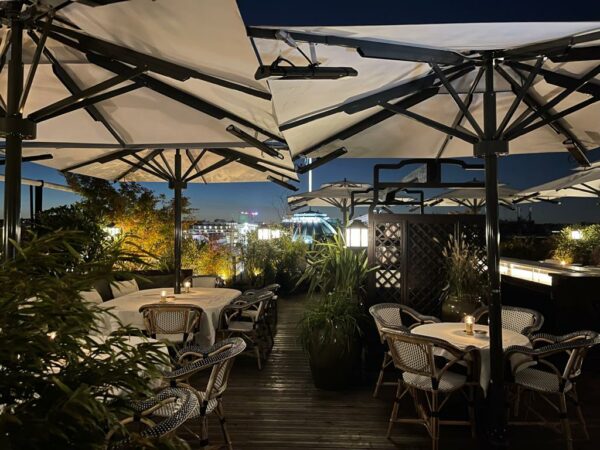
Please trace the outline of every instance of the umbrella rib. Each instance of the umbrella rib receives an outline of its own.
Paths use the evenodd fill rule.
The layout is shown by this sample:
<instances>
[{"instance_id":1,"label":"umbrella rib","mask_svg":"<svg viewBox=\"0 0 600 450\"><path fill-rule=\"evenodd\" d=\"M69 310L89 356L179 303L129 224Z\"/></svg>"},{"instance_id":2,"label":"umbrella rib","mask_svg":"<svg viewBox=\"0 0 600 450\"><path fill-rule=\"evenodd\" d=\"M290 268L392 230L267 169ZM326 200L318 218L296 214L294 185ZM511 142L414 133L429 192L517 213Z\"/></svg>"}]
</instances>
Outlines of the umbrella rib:
<instances>
[{"instance_id":1,"label":"umbrella rib","mask_svg":"<svg viewBox=\"0 0 600 450\"><path fill-rule=\"evenodd\" d=\"M51 9L47 22L43 28L41 37L37 43L34 55L22 93L19 105L19 111L23 113L28 96L33 83L36 72L40 61L53 18L54 18L54 13Z\"/></svg>"},{"instance_id":2,"label":"umbrella rib","mask_svg":"<svg viewBox=\"0 0 600 450\"><path fill-rule=\"evenodd\" d=\"M5 40L4 40L2 49L0 51L0 72L3 70L6 60L8 50L10 47L11 38L12 30L13 29L9 28L6 35Z\"/></svg>"},{"instance_id":3,"label":"umbrella rib","mask_svg":"<svg viewBox=\"0 0 600 450\"><path fill-rule=\"evenodd\" d=\"M467 95L465 102L466 107L470 108L472 102L474 97L473 95L475 90L481 79L484 73L484 68L480 67L474 81L471 86ZM452 137L447 134L437 153L436 158L437 159L441 158L447 147ZM457 129L461 124L464 117L463 111L459 110L451 126L453 129Z\"/></svg>"},{"instance_id":4,"label":"umbrella rib","mask_svg":"<svg viewBox=\"0 0 600 450\"><path fill-rule=\"evenodd\" d=\"M135 172L140 168L137 167L131 167L126 171L116 177L115 180L120 180L131 174ZM162 149L158 149L151 152L150 154L143 158L144 159L144 163L148 162L155 158L161 150Z\"/></svg>"},{"instance_id":5,"label":"umbrella rib","mask_svg":"<svg viewBox=\"0 0 600 450\"><path fill-rule=\"evenodd\" d=\"M345 140L387 119L396 115L394 112L384 109L358 122L311 146L295 157L295 159L309 154L317 150L322 147L338 140ZM439 91L439 86L429 86L392 104L404 109L409 108L427 100L436 95ZM462 76L471 71L471 64L461 70L452 74L448 79L451 81Z\"/></svg>"},{"instance_id":6,"label":"umbrella rib","mask_svg":"<svg viewBox=\"0 0 600 450\"><path fill-rule=\"evenodd\" d=\"M148 65L151 71L182 81L192 78L233 90L266 100L271 100L271 94L251 87L203 73L197 70L186 67L115 44L87 35L75 30L52 25L51 37L58 40L62 40L65 44L85 53L92 52L111 58L118 59L133 65ZM38 27L44 23L40 21L36 23Z\"/></svg>"},{"instance_id":7,"label":"umbrella rib","mask_svg":"<svg viewBox=\"0 0 600 450\"><path fill-rule=\"evenodd\" d=\"M75 164L64 169L61 171L66 172L78 169L87 166L98 163L102 164L131 154L142 150L144 149L135 149L127 150L119 149L107 155L105 154L91 160Z\"/></svg>"},{"instance_id":8,"label":"umbrella rib","mask_svg":"<svg viewBox=\"0 0 600 450\"><path fill-rule=\"evenodd\" d=\"M155 155L147 161L146 160L145 165L149 167L157 173L162 174L163 178L168 180L172 179L169 173L162 168L155 159L157 155L161 155L164 149L157 149L156 155ZM135 154L131 154L142 164L143 160L139 155Z\"/></svg>"},{"instance_id":9,"label":"umbrella rib","mask_svg":"<svg viewBox=\"0 0 600 450\"><path fill-rule=\"evenodd\" d=\"M586 155L587 149L583 143L579 140L577 136L570 131L563 123L562 119L558 118L552 124L553 128L568 139L573 142L573 146L567 147L567 149L580 164L585 166L589 166L589 161ZM537 112L542 119L545 119L549 117L549 112L541 112L541 103L534 97L534 93L530 92L524 95L523 100L532 111ZM500 65L497 68L498 73L511 85L513 89L518 89L518 84ZM511 67L518 75L522 75L517 69L511 66ZM503 138L508 134L505 131ZM525 111L522 115L527 113Z\"/></svg>"},{"instance_id":10,"label":"umbrella rib","mask_svg":"<svg viewBox=\"0 0 600 450\"><path fill-rule=\"evenodd\" d=\"M124 157L120 158L117 158L121 161L133 167L137 167L140 170L157 177L165 181L169 181L169 179L164 177L165 176L156 172L155 172L147 167L140 165L128 160ZM117 179L115 179L115 181L120 181Z\"/></svg>"},{"instance_id":11,"label":"umbrella rib","mask_svg":"<svg viewBox=\"0 0 600 450\"><path fill-rule=\"evenodd\" d=\"M165 166L166 170L168 170L169 174L171 175L172 179L175 179L176 178L174 173L167 160L165 156L164 155L164 151L160 151L159 155Z\"/></svg>"},{"instance_id":12,"label":"umbrella rib","mask_svg":"<svg viewBox=\"0 0 600 450\"><path fill-rule=\"evenodd\" d=\"M47 116L53 114L62 109L67 108L79 102L87 99L105 91L137 76L148 69L145 67L139 67L135 68L130 68L125 72L103 81L95 85L80 91L54 103L38 110L28 115L28 119L38 122L42 120Z\"/></svg>"},{"instance_id":13,"label":"umbrella rib","mask_svg":"<svg viewBox=\"0 0 600 450\"><path fill-rule=\"evenodd\" d=\"M281 168L285 170L290 170L284 167L272 164L254 157L237 152L231 149L208 149L213 153L223 156L227 156L234 157L238 163L260 172L271 172L271 173L288 179L292 179L290 176L273 169L273 168L262 165L260 163L268 164L270 166Z\"/></svg>"},{"instance_id":14,"label":"umbrella rib","mask_svg":"<svg viewBox=\"0 0 600 450\"><path fill-rule=\"evenodd\" d=\"M542 112L547 112L549 111L572 93L585 85L600 73L600 64L599 64L585 74L580 78L573 85L566 88L560 93L558 94L551 100L541 107ZM523 129L535 119L536 115L533 113L519 122L512 125L507 131L507 135L518 132Z\"/></svg>"},{"instance_id":15,"label":"umbrella rib","mask_svg":"<svg viewBox=\"0 0 600 450\"><path fill-rule=\"evenodd\" d=\"M458 138L466 142L474 144L479 142L479 138L475 135L467 131L462 131L431 119L396 105L386 103L381 106L397 114L405 116L425 125L436 130Z\"/></svg>"},{"instance_id":16,"label":"umbrella rib","mask_svg":"<svg viewBox=\"0 0 600 450\"><path fill-rule=\"evenodd\" d=\"M448 91L460 110L471 125L480 139L483 139L484 135L483 131L473 116L470 112L468 108L452 85L448 80L446 76L437 64L431 64L432 68L444 86Z\"/></svg>"},{"instance_id":17,"label":"umbrella rib","mask_svg":"<svg viewBox=\"0 0 600 450\"><path fill-rule=\"evenodd\" d=\"M600 97L590 97L590 98L578 103L575 105L555 114L542 119L526 127L506 135L507 140L512 140L520 136L531 132L543 126L552 124L556 121L561 119L594 103L600 101Z\"/></svg>"},{"instance_id":18,"label":"umbrella rib","mask_svg":"<svg viewBox=\"0 0 600 450\"><path fill-rule=\"evenodd\" d=\"M542 66L544 61L544 57L539 57L533 69L529 74L525 82L519 90L502 121L496 132L495 138L499 138L503 133L510 120L516 111L516 110L527 93L532 84L539 72ZM497 66L497 70L499 70L500 66Z\"/></svg>"},{"instance_id":19,"label":"umbrella rib","mask_svg":"<svg viewBox=\"0 0 600 450\"><path fill-rule=\"evenodd\" d=\"M73 94L78 92L81 90L75 81L61 65L48 48L44 48L44 56L51 62L54 74L60 82L64 85L67 90ZM91 116L93 120L99 121L120 145L124 146L126 144L124 140L103 115L96 106L91 105L85 108L86 112ZM37 43L38 39L36 34L30 30L29 35L33 41Z\"/></svg>"},{"instance_id":20,"label":"umbrella rib","mask_svg":"<svg viewBox=\"0 0 600 450\"><path fill-rule=\"evenodd\" d=\"M572 86L578 82L578 79L561 73L555 72L542 68L540 71L540 75L542 75L547 83L563 88L566 88ZM578 88L577 92L593 95L600 95L600 84L590 82ZM530 73L534 68L534 66L519 62L511 62L513 61L504 63L514 70L524 70Z\"/></svg>"},{"instance_id":21,"label":"umbrella rib","mask_svg":"<svg viewBox=\"0 0 600 450\"><path fill-rule=\"evenodd\" d=\"M127 93L142 87L142 85L136 82L127 85L95 96L90 97L59 109L36 120L36 122L40 122L48 120L58 116L64 115L79 109L85 108L91 105L94 105L101 102Z\"/></svg>"},{"instance_id":22,"label":"umbrella rib","mask_svg":"<svg viewBox=\"0 0 600 450\"><path fill-rule=\"evenodd\" d=\"M221 160L204 169L184 180L185 182L189 182L197 178L202 177L213 171L223 167L235 161L235 159L226 157Z\"/></svg>"},{"instance_id":23,"label":"umbrella rib","mask_svg":"<svg viewBox=\"0 0 600 450\"><path fill-rule=\"evenodd\" d=\"M438 78L437 74L430 72L430 73L390 88L329 109L321 112L294 120L283 124L279 127L280 131L285 131L340 112L344 112L348 114L353 114L372 107L378 106L383 102L399 98L416 93L432 86ZM449 75L459 72L467 68L471 69L474 63L465 63L458 66L443 69L442 73Z\"/></svg>"},{"instance_id":24,"label":"umbrella rib","mask_svg":"<svg viewBox=\"0 0 600 450\"><path fill-rule=\"evenodd\" d=\"M183 175L181 178L186 179L193 169L197 172L201 171L200 170L198 166L198 164L201 160L204 155L205 155L206 151L205 149L202 149L200 155L195 158L193 158L191 153L189 149L186 149L186 155L190 163L190 166Z\"/></svg>"}]
</instances>

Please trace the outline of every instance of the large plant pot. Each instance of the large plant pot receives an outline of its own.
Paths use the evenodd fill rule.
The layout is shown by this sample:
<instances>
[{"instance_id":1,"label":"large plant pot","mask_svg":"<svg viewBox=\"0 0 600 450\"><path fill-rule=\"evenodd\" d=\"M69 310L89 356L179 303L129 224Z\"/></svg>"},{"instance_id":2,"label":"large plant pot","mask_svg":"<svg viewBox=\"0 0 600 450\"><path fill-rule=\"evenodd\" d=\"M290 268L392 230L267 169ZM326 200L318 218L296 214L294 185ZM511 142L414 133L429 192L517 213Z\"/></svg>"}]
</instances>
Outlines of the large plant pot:
<instances>
[{"instance_id":1,"label":"large plant pot","mask_svg":"<svg viewBox=\"0 0 600 450\"><path fill-rule=\"evenodd\" d=\"M481 297L475 296L466 296L460 297L452 295L448 295L443 302L442 307L442 320L446 322L458 322L462 320L465 315L469 315L482 305Z\"/></svg>"},{"instance_id":2,"label":"large plant pot","mask_svg":"<svg viewBox=\"0 0 600 450\"><path fill-rule=\"evenodd\" d=\"M309 362L314 384L316 388L327 390L339 390L348 388L357 384L360 378L361 354L362 347L359 338L353 339L349 350L344 343L338 342L319 342L316 337L309 350Z\"/></svg>"}]
</instances>

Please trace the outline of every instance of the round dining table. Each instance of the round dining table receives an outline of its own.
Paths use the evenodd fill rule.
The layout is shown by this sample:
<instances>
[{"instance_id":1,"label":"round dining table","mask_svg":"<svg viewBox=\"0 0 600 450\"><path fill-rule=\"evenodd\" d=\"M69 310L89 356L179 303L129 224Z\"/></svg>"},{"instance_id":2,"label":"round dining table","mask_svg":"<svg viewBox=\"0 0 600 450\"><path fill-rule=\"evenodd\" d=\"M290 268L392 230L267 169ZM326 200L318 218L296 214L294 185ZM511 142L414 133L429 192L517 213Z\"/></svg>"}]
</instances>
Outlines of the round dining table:
<instances>
[{"instance_id":1,"label":"round dining table","mask_svg":"<svg viewBox=\"0 0 600 450\"><path fill-rule=\"evenodd\" d=\"M441 339L461 349L471 346L477 348L480 354L480 385L486 394L490 379L490 348L489 329L488 325L474 324L474 335L468 335L465 331L465 324L461 322L443 322L439 323L426 324L415 327L411 332L414 334ZM530 339L524 335L508 329L502 329L502 344L504 350L515 345L531 347ZM511 360L512 365L517 361ZM445 356L442 353L438 356ZM523 356L515 355L518 358Z\"/></svg>"},{"instance_id":2,"label":"round dining table","mask_svg":"<svg viewBox=\"0 0 600 450\"><path fill-rule=\"evenodd\" d=\"M173 294L173 289L158 288L136 291L100 304L102 308L109 310L112 315L106 314L102 326L106 335L120 327L117 319L124 325L128 325L143 330L145 326L143 317L139 310L141 306L160 302L161 291L166 291L168 296L175 296L168 302L172 304L190 304L202 308L203 312L200 322L199 332L195 333L194 338L197 345L208 346L214 344L217 329L222 309L229 304L242 293L238 290L223 288L191 288L189 293Z\"/></svg>"}]
</instances>

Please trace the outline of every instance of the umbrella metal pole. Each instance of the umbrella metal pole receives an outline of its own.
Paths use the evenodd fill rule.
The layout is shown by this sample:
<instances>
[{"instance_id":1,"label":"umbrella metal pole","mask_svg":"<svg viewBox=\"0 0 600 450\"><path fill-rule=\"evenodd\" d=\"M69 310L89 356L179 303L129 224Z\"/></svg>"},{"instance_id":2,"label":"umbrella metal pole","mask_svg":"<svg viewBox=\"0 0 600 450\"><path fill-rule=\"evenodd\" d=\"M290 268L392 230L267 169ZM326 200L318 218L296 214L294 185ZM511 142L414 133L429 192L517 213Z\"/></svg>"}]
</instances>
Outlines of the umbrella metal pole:
<instances>
[{"instance_id":1,"label":"umbrella metal pole","mask_svg":"<svg viewBox=\"0 0 600 450\"><path fill-rule=\"evenodd\" d=\"M174 194L174 209L175 221L174 244L174 255L175 281L174 290L175 294L179 294L181 291L181 258L182 236L182 191L183 183L181 179L181 158L180 149L176 150L174 165L174 174L175 176L173 184Z\"/></svg>"},{"instance_id":2,"label":"umbrella metal pole","mask_svg":"<svg viewBox=\"0 0 600 450\"><path fill-rule=\"evenodd\" d=\"M500 276L499 267L499 211L498 188L498 154L506 152L508 148L506 144L494 138L497 126L496 107L496 95L494 91L494 64L493 55L488 54L484 62L485 66L485 91L483 96L484 122L484 138L480 144L485 163L486 221L487 260L489 283L489 321L490 343L490 384L488 393L489 397L489 432L488 437L491 448L502 448L506 446L506 426L504 380L504 361L502 341Z\"/></svg>"},{"instance_id":3,"label":"umbrella metal pole","mask_svg":"<svg viewBox=\"0 0 600 450\"><path fill-rule=\"evenodd\" d=\"M18 16L21 8L21 2L15 2L6 6L12 8L10 48L8 58L7 103L6 117L3 130L6 134L4 212L4 228L3 239L4 257L7 261L15 258L16 250L11 241L19 241L21 229L20 223L21 215L21 174L22 142L23 136L21 128L22 116L19 106L23 88L22 38L23 32L23 23Z\"/></svg>"},{"instance_id":4,"label":"umbrella metal pole","mask_svg":"<svg viewBox=\"0 0 600 450\"><path fill-rule=\"evenodd\" d=\"M44 190L43 181L41 186L35 186L35 197L34 214L35 220L39 220L41 214L43 210L43 194Z\"/></svg>"}]
</instances>

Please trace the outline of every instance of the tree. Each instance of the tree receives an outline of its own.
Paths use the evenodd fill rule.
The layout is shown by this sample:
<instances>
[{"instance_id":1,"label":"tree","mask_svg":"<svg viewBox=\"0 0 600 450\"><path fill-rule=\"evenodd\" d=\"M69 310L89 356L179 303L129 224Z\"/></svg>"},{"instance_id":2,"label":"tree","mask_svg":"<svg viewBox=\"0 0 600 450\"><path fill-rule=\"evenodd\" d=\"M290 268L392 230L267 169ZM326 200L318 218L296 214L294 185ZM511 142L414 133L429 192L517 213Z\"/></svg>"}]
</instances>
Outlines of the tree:
<instances>
[{"instance_id":1,"label":"tree","mask_svg":"<svg viewBox=\"0 0 600 450\"><path fill-rule=\"evenodd\" d=\"M85 199L80 204L83 211L99 223L106 225L111 225L120 229L123 235L129 236L130 251L137 250L141 255L145 255L145 261L159 267L168 267L172 261L172 257L174 245L174 206L172 201L137 183L112 183L108 181L82 175L66 174L67 183ZM183 214L190 214L189 199L183 196Z\"/></svg>"}]
</instances>

